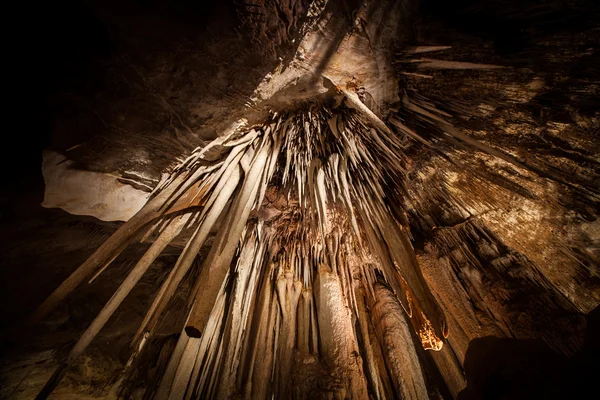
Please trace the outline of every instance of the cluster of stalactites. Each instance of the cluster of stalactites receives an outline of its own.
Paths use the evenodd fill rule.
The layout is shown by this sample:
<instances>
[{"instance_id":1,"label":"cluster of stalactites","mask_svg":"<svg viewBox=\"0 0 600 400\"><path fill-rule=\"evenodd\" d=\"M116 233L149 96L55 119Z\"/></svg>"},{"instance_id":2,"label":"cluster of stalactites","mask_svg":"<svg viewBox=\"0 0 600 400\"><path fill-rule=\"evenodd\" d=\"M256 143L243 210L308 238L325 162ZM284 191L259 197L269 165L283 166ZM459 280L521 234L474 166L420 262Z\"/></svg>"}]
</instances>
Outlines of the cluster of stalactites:
<instances>
[{"instance_id":1,"label":"cluster of stalactites","mask_svg":"<svg viewBox=\"0 0 600 400\"><path fill-rule=\"evenodd\" d=\"M388 130L372 126L359 110L346 105L331 109L320 107L287 115L275 115L264 125L237 131L193 152L155 191L151 200L105 243L47 299L30 320L38 320L85 279L100 274L135 238L156 239L91 325L41 394L47 394L91 341L156 258L183 230L192 232L183 251L153 301L131 345L136 350L129 366L155 332L160 319L212 231L216 233L189 299L189 315L155 398L226 398L238 393L251 398L281 397L290 392L293 379L305 382L297 397L304 397L313 390L331 390L365 399L369 390L384 399L399 391L419 397L425 387L409 330L402 327L411 323L427 348L439 349L446 333L445 320L422 276L407 234L387 207L394 199L388 185L404 173L401 140ZM368 310L378 304L381 291L392 296L396 310L405 310L394 318L384 318L389 307L384 305L377 322ZM267 192L285 200L273 219L260 218ZM406 368L393 364L403 356L389 353L383 366L374 354L401 348L417 362ZM378 336L380 345L373 349L371 336ZM363 371L362 356L367 358L368 371ZM386 380L390 373L398 375L393 383Z\"/></svg>"},{"instance_id":2,"label":"cluster of stalactites","mask_svg":"<svg viewBox=\"0 0 600 400\"><path fill-rule=\"evenodd\" d=\"M193 339L183 333L155 398L227 398L238 395L244 398L284 398L293 391L295 398L312 398L310 394L323 390L335 392L335 399L351 392L353 398L366 398L371 391L378 398L393 398L395 393L402 393L404 398L422 398L427 392L421 366L411 334L410 321L392 290L383 282L375 280L370 295L365 288L365 273L374 274L375 265L369 265L373 270L366 271L351 236L342 233L349 225L336 226L327 233L324 242L304 224L291 224L283 214L266 223L259 221L246 229L234 266L223 285L202 337Z\"/></svg>"}]
</instances>

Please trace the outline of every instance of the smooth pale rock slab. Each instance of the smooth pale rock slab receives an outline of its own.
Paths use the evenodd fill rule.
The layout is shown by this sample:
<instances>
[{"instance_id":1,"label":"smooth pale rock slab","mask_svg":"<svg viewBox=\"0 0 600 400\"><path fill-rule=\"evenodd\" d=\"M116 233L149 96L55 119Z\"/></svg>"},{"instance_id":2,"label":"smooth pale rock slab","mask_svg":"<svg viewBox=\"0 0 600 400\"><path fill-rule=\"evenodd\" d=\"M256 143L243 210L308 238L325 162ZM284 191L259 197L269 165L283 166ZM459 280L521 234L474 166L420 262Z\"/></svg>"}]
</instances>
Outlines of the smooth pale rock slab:
<instances>
[{"instance_id":1,"label":"smooth pale rock slab","mask_svg":"<svg viewBox=\"0 0 600 400\"><path fill-rule=\"evenodd\" d=\"M89 215L104 221L127 221L142 208L149 198L149 193L136 189L131 186L118 182L117 177L107 174L75 169L73 167L74 162L62 155L53 151L47 150L43 153L42 171L45 183L44 200L41 205L46 208L60 208L73 215Z\"/></svg>"}]
</instances>

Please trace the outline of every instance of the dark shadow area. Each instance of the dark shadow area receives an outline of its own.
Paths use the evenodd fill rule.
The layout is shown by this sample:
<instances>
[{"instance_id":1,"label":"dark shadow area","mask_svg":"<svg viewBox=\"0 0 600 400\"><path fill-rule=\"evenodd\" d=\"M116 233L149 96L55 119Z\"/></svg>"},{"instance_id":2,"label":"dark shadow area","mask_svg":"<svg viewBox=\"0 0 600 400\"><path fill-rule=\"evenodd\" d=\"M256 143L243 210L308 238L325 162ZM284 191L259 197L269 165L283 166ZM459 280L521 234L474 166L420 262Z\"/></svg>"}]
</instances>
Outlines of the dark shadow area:
<instances>
[{"instance_id":1,"label":"dark shadow area","mask_svg":"<svg viewBox=\"0 0 600 400\"><path fill-rule=\"evenodd\" d=\"M280 61L272 54L266 54L263 44L257 42L248 31L238 30L244 9L239 1L177 0L173 1L151 0L99 1L68 0L56 3L25 4L10 13L10 18L19 20L25 33L9 38L14 51L14 72L9 80L16 82L16 97L9 98L17 113L10 113L12 119L19 122L2 159L3 170L12 170L0 192L0 221L22 210L22 194L27 190L27 201L35 205L42 201L43 183L40 169L43 149L49 148L66 154L86 169L117 174L145 169L154 179L178 157L221 129L216 124L243 108L258 84ZM278 55L294 55L300 41L290 41L296 32L277 26L285 40L278 50ZM298 26L305 17L300 7L293 16Z\"/></svg>"},{"instance_id":2,"label":"dark shadow area","mask_svg":"<svg viewBox=\"0 0 600 400\"><path fill-rule=\"evenodd\" d=\"M466 355L464 367L468 385L458 396L458 400L483 400L542 399L575 399L592 398L595 390L595 375L600 364L600 347L598 341L600 334L600 306L587 315L587 329L583 347L571 357L560 356L541 340L502 339L490 336L473 340L470 344Z\"/></svg>"},{"instance_id":3,"label":"dark shadow area","mask_svg":"<svg viewBox=\"0 0 600 400\"><path fill-rule=\"evenodd\" d=\"M600 13L600 7L598 2L591 0L576 0L567 2L554 0L525 0L521 1L507 0L494 0L483 2L479 0L463 0L448 2L437 0L422 0L420 8L423 15L443 21L446 26L469 35L477 36L492 42L495 52L500 56L509 58L520 53L531 51L531 46L541 39L548 39L554 34L564 31L576 34L596 24Z\"/></svg>"}]
</instances>

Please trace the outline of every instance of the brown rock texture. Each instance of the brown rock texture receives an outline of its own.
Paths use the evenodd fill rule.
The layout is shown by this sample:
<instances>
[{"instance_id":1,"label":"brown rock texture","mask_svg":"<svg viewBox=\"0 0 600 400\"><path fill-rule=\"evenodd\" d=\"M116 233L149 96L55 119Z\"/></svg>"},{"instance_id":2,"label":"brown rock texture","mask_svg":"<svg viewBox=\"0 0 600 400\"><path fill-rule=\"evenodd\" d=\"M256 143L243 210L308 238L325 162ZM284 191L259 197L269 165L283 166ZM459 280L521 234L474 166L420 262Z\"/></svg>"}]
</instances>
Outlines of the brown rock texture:
<instances>
[{"instance_id":1,"label":"brown rock texture","mask_svg":"<svg viewBox=\"0 0 600 400\"><path fill-rule=\"evenodd\" d=\"M461 0L455 2L395 0L71 1L25 9L33 39L17 43L22 63L19 96L11 100L25 116L9 115L22 125L7 148L5 179L0 196L0 398L253 399L392 399L581 398L593 381L586 375L598 361L598 306L600 302L600 6L593 1Z\"/></svg>"}]
</instances>

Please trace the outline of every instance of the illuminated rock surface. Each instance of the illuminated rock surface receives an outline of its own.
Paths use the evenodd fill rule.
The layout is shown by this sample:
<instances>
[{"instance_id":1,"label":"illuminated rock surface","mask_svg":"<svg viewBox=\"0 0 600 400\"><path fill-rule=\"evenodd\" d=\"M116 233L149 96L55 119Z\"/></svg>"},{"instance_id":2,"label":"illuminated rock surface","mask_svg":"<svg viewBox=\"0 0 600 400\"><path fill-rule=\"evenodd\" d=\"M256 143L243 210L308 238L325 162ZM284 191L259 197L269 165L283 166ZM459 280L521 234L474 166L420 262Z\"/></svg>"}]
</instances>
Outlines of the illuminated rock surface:
<instances>
[{"instance_id":1,"label":"illuminated rock surface","mask_svg":"<svg viewBox=\"0 0 600 400\"><path fill-rule=\"evenodd\" d=\"M75 2L42 6L35 28L40 40L26 46L35 73L24 72L35 96L35 116L8 158L0 227L1 332L0 398L258 399L581 398L598 355L598 306L600 302L600 111L600 10L595 2L461 1L258 0L233 2Z\"/></svg>"}]
</instances>

